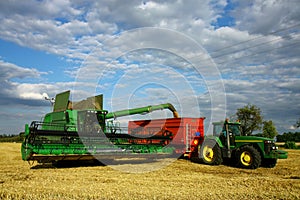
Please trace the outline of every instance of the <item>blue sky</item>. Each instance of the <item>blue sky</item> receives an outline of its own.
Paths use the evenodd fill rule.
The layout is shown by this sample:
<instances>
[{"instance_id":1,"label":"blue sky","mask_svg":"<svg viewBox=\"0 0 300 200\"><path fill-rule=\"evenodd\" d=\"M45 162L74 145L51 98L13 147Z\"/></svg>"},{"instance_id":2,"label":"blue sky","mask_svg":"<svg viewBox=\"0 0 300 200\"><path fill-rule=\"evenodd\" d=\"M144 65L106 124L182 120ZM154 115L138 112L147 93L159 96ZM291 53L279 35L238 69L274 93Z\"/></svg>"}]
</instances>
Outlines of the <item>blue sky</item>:
<instances>
[{"instance_id":1,"label":"blue sky","mask_svg":"<svg viewBox=\"0 0 300 200\"><path fill-rule=\"evenodd\" d=\"M2 97L0 101L0 133L16 134L23 130L24 124L36 120L40 120L43 115L51 110L50 102L43 100L43 92L52 97L65 90L72 90L74 100L85 98L91 95L104 94L106 110L114 110L170 102L179 110L181 115L190 117L205 116L207 123L235 114L237 108L243 107L249 103L257 105L261 110L265 120L273 120L279 132L296 131L293 125L300 117L300 33L300 18L298 2L291 0L284 1L268 0L242 1L232 0L198 1L104 1L70 1L66 0L40 1L31 0L18 2L8 0L0 3L0 80L1 86L0 93ZM162 117L157 112L150 117ZM162 116L169 117L169 112Z\"/></svg>"}]
</instances>

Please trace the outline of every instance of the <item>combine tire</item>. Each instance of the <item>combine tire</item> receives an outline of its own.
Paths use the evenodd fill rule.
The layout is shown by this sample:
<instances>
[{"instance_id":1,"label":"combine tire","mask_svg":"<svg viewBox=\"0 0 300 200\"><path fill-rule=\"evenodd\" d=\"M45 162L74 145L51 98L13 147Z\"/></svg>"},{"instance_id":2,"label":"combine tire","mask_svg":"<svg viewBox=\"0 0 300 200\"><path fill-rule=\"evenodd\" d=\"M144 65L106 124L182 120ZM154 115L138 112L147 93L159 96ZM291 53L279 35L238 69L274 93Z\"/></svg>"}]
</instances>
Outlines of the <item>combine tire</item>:
<instances>
[{"instance_id":1,"label":"combine tire","mask_svg":"<svg viewBox=\"0 0 300 200\"><path fill-rule=\"evenodd\" d=\"M257 150L257 149L252 146L243 146L237 153L237 166L243 168L250 169L254 169L258 168L261 164L261 158L260 154Z\"/></svg>"},{"instance_id":2,"label":"combine tire","mask_svg":"<svg viewBox=\"0 0 300 200\"><path fill-rule=\"evenodd\" d=\"M277 163L277 159L264 159L262 165L263 167L268 168L274 168L275 167Z\"/></svg>"},{"instance_id":3,"label":"combine tire","mask_svg":"<svg viewBox=\"0 0 300 200\"><path fill-rule=\"evenodd\" d=\"M204 141L204 142L201 146L199 156L200 160L204 163L210 165L217 165L221 164L223 160L222 159L221 149L220 148L216 142L217 141L211 140L206 140L208 141Z\"/></svg>"}]
</instances>

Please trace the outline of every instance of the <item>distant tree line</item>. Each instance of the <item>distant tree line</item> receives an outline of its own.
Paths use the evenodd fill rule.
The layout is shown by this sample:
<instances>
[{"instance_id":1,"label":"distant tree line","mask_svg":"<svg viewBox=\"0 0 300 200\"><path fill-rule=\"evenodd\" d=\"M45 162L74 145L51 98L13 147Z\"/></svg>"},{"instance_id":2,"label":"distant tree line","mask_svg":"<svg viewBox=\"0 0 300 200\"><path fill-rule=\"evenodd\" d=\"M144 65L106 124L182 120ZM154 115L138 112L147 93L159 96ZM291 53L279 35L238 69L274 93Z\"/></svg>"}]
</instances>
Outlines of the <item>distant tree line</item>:
<instances>
[{"instance_id":1,"label":"distant tree line","mask_svg":"<svg viewBox=\"0 0 300 200\"><path fill-rule=\"evenodd\" d=\"M0 142L22 142L23 139L21 135L15 135L11 134L11 135L6 134L2 134L1 136L0 134Z\"/></svg>"},{"instance_id":2,"label":"distant tree line","mask_svg":"<svg viewBox=\"0 0 300 200\"><path fill-rule=\"evenodd\" d=\"M277 142L287 142L289 141L300 142L300 132L289 132L287 133L283 133L282 135L278 135L276 136L277 140Z\"/></svg>"}]
</instances>

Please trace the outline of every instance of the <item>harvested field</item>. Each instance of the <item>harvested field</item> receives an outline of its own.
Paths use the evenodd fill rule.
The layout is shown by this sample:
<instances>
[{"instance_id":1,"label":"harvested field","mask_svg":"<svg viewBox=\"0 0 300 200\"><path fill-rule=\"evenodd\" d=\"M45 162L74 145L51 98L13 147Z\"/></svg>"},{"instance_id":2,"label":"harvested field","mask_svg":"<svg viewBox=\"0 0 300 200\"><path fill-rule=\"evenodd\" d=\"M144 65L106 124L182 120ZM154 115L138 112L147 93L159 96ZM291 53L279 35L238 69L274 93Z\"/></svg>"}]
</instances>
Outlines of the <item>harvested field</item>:
<instances>
[{"instance_id":1,"label":"harvested field","mask_svg":"<svg viewBox=\"0 0 300 200\"><path fill-rule=\"evenodd\" d=\"M139 165L123 164L112 168L108 166L88 166L56 168L49 165L31 167L28 163L21 160L20 151L20 144L16 143L0 143L0 199L300 199L300 150L288 150L289 154L289 158L285 160L280 160L274 169L261 168L254 170L249 170L239 169L222 165L218 166L209 166L195 163L185 160L178 160L163 168L155 171L144 173L128 173L115 169L119 168L128 168L139 167ZM141 167L146 164L140 164Z\"/></svg>"}]
</instances>

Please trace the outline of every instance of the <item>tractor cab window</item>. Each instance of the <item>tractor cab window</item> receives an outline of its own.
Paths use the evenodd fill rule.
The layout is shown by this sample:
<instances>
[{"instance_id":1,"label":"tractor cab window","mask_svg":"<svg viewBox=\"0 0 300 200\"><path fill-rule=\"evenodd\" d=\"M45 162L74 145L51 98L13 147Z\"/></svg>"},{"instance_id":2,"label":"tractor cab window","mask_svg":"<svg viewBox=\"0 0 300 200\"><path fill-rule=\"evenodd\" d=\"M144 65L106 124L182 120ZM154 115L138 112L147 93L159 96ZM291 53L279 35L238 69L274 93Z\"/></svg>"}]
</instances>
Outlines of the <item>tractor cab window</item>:
<instances>
[{"instance_id":1,"label":"tractor cab window","mask_svg":"<svg viewBox=\"0 0 300 200\"><path fill-rule=\"evenodd\" d=\"M229 133L233 135L234 136L240 136L241 135L240 126L237 124L230 124L229 123L228 128Z\"/></svg>"},{"instance_id":2,"label":"tractor cab window","mask_svg":"<svg viewBox=\"0 0 300 200\"><path fill-rule=\"evenodd\" d=\"M227 134L226 131L226 125L224 125L224 123L214 123L213 126L213 135L216 136L225 136L225 138ZM228 131L230 135L235 136L239 136L241 135L240 126L239 124L229 123L228 125L227 123L228 127Z\"/></svg>"},{"instance_id":3,"label":"tractor cab window","mask_svg":"<svg viewBox=\"0 0 300 200\"><path fill-rule=\"evenodd\" d=\"M222 133L223 123L214 123L213 126L213 135L216 136L220 136Z\"/></svg>"}]
</instances>

